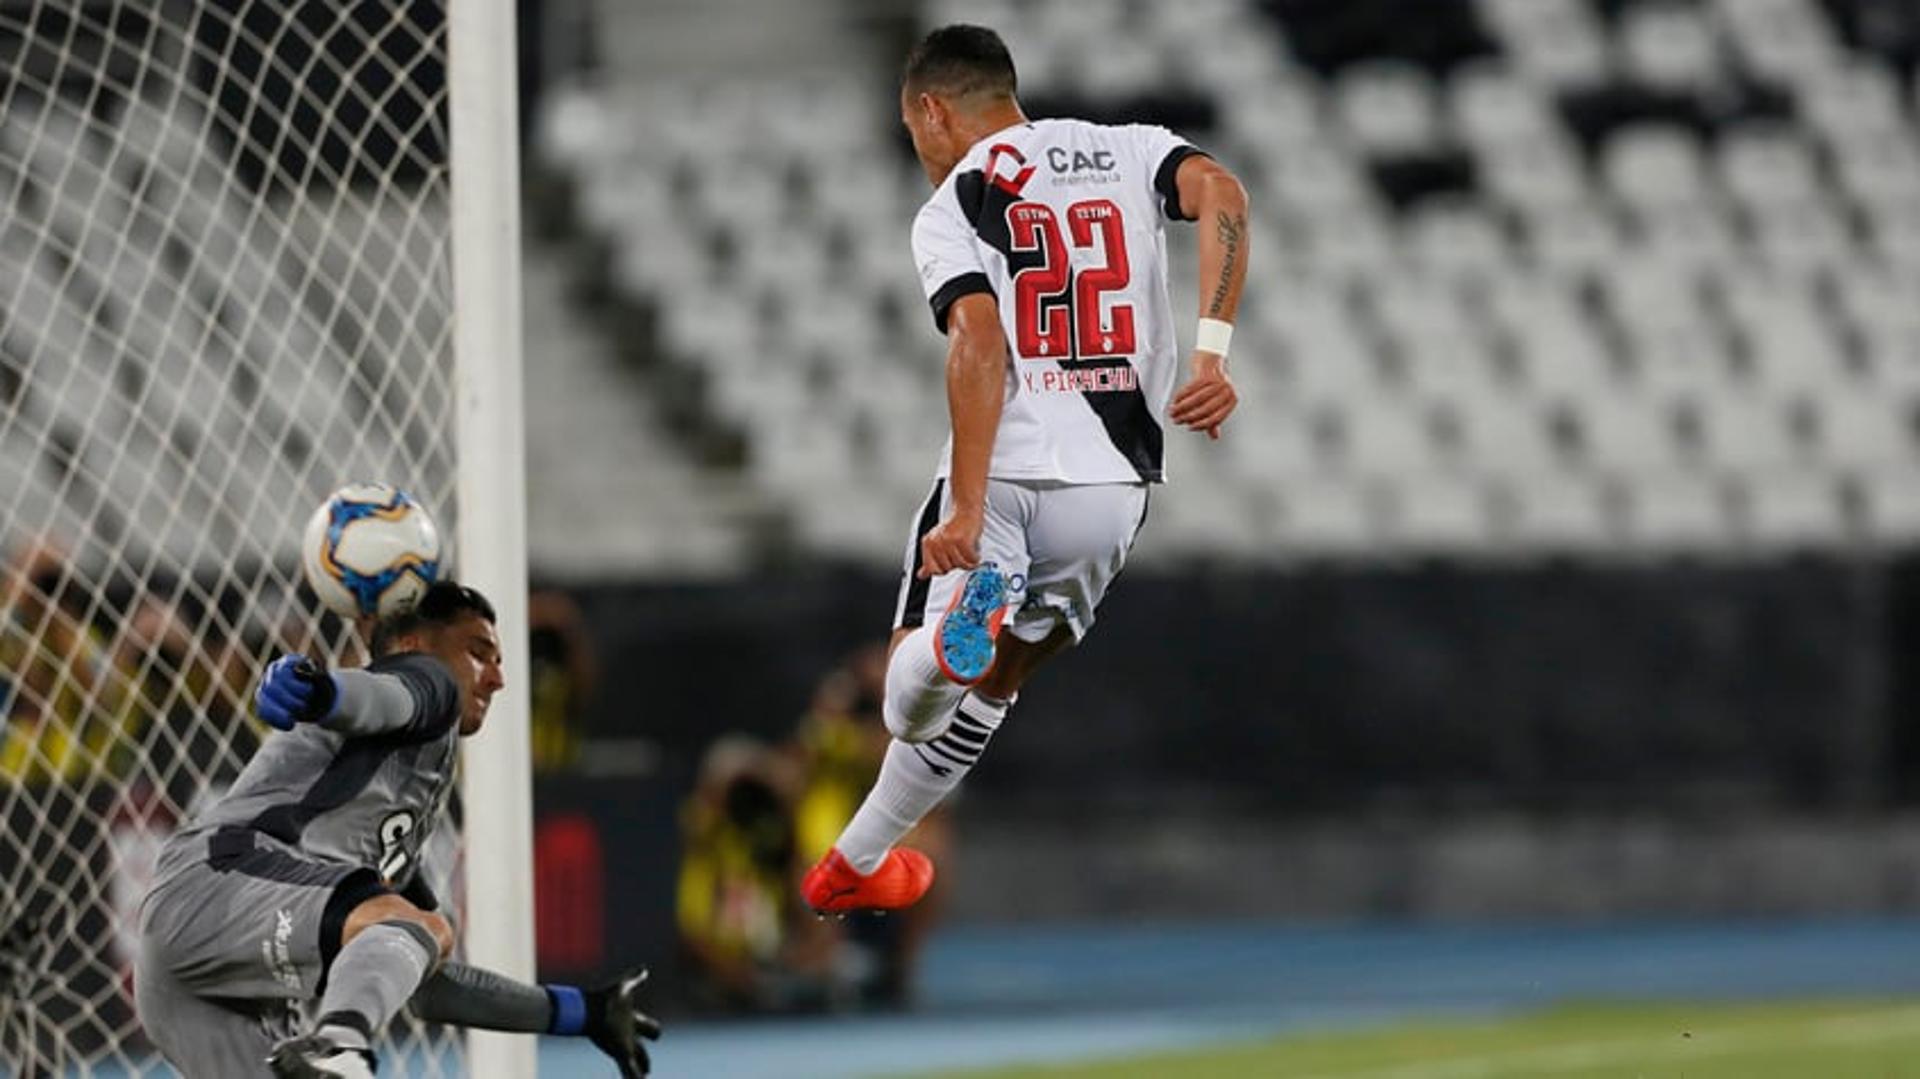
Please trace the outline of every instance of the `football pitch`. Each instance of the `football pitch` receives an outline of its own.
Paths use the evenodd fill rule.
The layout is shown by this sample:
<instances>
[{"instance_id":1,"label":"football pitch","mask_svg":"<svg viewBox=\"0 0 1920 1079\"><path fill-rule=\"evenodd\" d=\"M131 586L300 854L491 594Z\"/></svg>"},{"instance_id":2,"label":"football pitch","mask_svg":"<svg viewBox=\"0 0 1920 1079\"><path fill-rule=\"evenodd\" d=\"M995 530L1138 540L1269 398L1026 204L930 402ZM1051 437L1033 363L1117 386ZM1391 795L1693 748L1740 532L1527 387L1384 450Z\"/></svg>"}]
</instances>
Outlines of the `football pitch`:
<instances>
[{"instance_id":1,"label":"football pitch","mask_svg":"<svg viewBox=\"0 0 1920 1079\"><path fill-rule=\"evenodd\" d=\"M1247 1077L1286 1077L1290 1079L1464 1079L1541 1076L1593 1079L1674 1077L1688 1079L1801 1079L1812 1076L1834 1079L1920 1076L1920 1001L1821 1001L1756 1005L1695 1004L1571 1005L1496 1021L1397 1024L1377 1030L1331 1035L1286 1037L1231 1046L1095 1060L1075 1064L914 1074L914 1079L1220 1079Z\"/></svg>"},{"instance_id":2,"label":"football pitch","mask_svg":"<svg viewBox=\"0 0 1920 1079\"><path fill-rule=\"evenodd\" d=\"M1739 922L1629 922L1593 925L1347 925L1203 924L955 927L935 935L917 1006L902 1015L676 1023L654 1053L659 1074L759 1079L1059 1079L1063 1077L1431 1079L1547 1076L1718 1079L1722 1077L1920 1077L1920 922L1904 920L1759 921ZM549 1038L547 1062L556 1074L575 1074L560 1055L577 1048Z\"/></svg>"}]
</instances>

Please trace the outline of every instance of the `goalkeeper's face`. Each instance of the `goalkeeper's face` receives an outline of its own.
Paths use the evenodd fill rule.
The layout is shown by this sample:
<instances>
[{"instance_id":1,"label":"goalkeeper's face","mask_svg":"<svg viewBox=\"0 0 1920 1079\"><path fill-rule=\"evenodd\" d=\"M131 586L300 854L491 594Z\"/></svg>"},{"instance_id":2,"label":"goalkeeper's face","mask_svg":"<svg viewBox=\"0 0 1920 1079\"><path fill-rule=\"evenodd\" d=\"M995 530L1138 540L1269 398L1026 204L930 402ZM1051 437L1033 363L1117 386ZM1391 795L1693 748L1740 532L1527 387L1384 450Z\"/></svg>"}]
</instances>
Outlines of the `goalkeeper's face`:
<instances>
[{"instance_id":1,"label":"goalkeeper's face","mask_svg":"<svg viewBox=\"0 0 1920 1079\"><path fill-rule=\"evenodd\" d=\"M477 732L483 725L493 694L504 686L499 641L493 624L476 614L467 613L441 628L432 637L429 648L451 671L460 691L462 707L460 733L464 736Z\"/></svg>"}]
</instances>

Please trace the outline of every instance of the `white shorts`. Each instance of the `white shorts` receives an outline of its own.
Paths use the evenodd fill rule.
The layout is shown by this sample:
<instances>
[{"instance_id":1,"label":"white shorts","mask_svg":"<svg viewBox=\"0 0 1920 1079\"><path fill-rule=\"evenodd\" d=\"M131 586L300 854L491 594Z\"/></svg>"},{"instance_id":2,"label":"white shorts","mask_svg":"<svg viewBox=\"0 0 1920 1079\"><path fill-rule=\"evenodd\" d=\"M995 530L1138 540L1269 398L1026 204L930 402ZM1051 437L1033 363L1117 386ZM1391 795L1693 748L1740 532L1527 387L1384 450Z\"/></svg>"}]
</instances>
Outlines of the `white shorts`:
<instances>
[{"instance_id":1,"label":"white shorts","mask_svg":"<svg viewBox=\"0 0 1920 1079\"><path fill-rule=\"evenodd\" d=\"M1062 483L989 479L980 552L983 562L994 562L1007 575L1010 612L1004 628L1021 640L1038 644L1062 624L1070 628L1077 643L1093 625L1097 606L1122 567L1147 514L1148 490L1145 484L1066 485ZM904 574L896 609L894 628L915 628L944 613L967 572L957 570L927 581L916 577L922 562L921 541L950 510L949 483L937 480L913 527L904 560Z\"/></svg>"}]
</instances>

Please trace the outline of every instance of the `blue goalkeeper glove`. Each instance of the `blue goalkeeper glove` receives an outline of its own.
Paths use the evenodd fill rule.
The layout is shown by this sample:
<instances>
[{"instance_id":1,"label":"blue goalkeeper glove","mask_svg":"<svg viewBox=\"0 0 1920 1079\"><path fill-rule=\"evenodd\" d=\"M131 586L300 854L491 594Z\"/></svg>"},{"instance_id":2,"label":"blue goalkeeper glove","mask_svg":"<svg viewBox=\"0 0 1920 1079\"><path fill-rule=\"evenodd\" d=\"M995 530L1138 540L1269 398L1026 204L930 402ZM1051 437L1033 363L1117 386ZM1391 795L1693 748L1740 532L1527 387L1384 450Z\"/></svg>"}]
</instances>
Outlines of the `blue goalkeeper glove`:
<instances>
[{"instance_id":1,"label":"blue goalkeeper glove","mask_svg":"<svg viewBox=\"0 0 1920 1079\"><path fill-rule=\"evenodd\" d=\"M280 657L268 666L256 691L256 707L262 720L278 730L292 730L299 722L316 723L324 721L332 715L338 696L338 689L332 674L307 657L295 654Z\"/></svg>"}]
</instances>

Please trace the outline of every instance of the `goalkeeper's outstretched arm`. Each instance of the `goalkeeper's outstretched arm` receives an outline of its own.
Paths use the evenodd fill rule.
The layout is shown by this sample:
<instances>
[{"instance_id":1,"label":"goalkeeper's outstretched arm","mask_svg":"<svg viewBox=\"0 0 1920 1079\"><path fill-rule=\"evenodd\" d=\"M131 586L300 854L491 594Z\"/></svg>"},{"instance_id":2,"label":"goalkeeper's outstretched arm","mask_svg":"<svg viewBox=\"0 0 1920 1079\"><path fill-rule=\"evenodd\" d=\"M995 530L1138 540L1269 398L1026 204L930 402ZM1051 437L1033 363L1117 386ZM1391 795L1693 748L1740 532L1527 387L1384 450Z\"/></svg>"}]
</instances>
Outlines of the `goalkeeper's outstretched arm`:
<instances>
[{"instance_id":1,"label":"goalkeeper's outstretched arm","mask_svg":"<svg viewBox=\"0 0 1920 1079\"><path fill-rule=\"evenodd\" d=\"M648 1074L650 1063L645 1042L659 1037L660 1024L640 1008L638 996L648 974L643 967L625 973L610 984L586 990L564 985L532 985L466 964L447 962L428 978L412 998L411 1008L421 1019L472 1028L528 1033L585 1036L616 1062L623 1079L637 1079Z\"/></svg>"}]
</instances>

